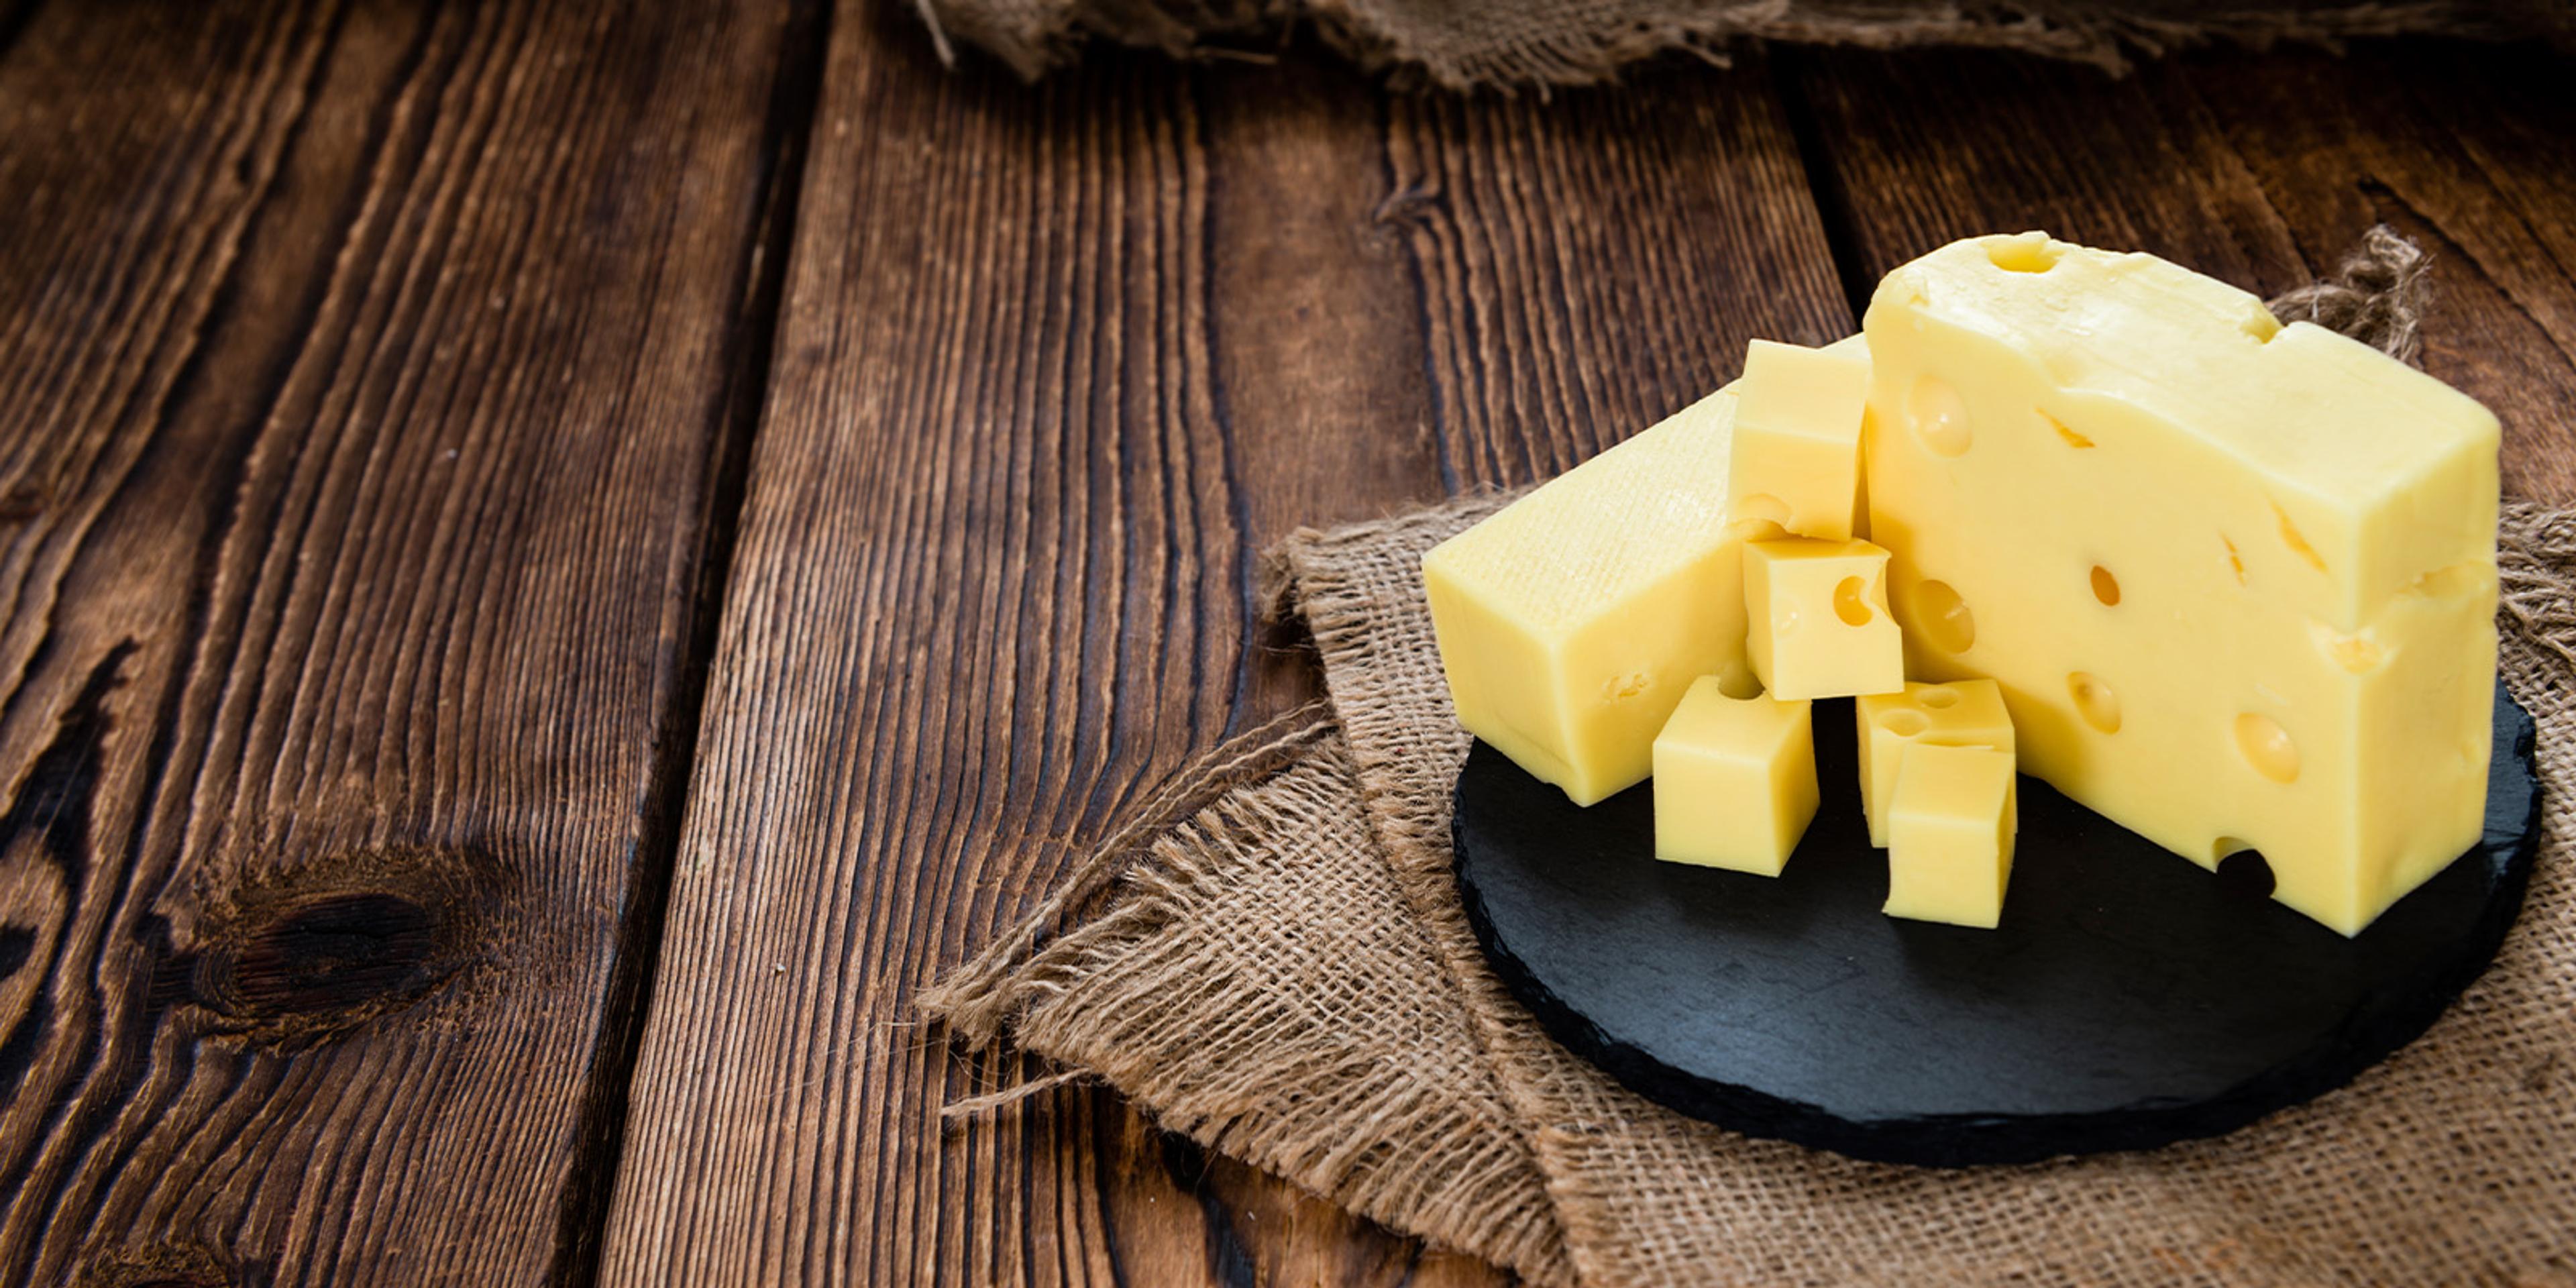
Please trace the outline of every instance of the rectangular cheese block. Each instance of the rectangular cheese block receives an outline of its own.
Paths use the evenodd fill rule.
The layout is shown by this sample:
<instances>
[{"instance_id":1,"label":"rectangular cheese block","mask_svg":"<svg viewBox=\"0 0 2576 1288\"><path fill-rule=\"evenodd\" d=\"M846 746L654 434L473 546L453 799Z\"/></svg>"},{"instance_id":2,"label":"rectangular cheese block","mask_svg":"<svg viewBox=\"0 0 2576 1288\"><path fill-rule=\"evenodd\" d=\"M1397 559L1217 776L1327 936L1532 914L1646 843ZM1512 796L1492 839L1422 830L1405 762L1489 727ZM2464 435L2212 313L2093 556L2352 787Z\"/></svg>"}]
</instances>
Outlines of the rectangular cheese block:
<instances>
[{"instance_id":1,"label":"rectangular cheese block","mask_svg":"<svg viewBox=\"0 0 2576 1288\"><path fill-rule=\"evenodd\" d=\"M1957 242L1888 274L1865 317L1873 365L1865 446L1871 538L1891 552L1890 593L1918 679L1995 678L2011 711L2022 767L2111 819L2206 867L2240 848L2263 853L2284 903L2348 935L2476 843L2481 827L2495 666L2497 421L2473 400L2374 350L2309 324L2279 325L2254 296L2150 256L2095 251L2028 234Z\"/></svg>"},{"instance_id":2,"label":"rectangular cheese block","mask_svg":"<svg viewBox=\"0 0 2576 1288\"><path fill-rule=\"evenodd\" d=\"M1653 744L1655 850L1657 859L1778 876L1812 820L1819 805L1810 702L1775 700L1761 694L1746 699L1728 696L1714 675L1695 681Z\"/></svg>"},{"instance_id":3,"label":"rectangular cheese block","mask_svg":"<svg viewBox=\"0 0 2576 1288\"><path fill-rule=\"evenodd\" d=\"M1883 910L1887 915L1985 929L1998 927L2012 866L2015 834L2011 819L2016 761L2010 752L1991 748L1914 744L1903 751L1897 784L1889 805L1890 894Z\"/></svg>"},{"instance_id":4,"label":"rectangular cheese block","mask_svg":"<svg viewBox=\"0 0 2576 1288\"><path fill-rule=\"evenodd\" d=\"M1739 693L1754 689L1745 661L1740 542L1726 532L1724 496L1734 397L1722 390L1560 476L1428 553L1422 566L1443 669L1461 725L1536 777L1562 788L1577 804L1590 805L1649 776L1652 742L1691 684L1703 676L1725 676Z\"/></svg>"}]
</instances>

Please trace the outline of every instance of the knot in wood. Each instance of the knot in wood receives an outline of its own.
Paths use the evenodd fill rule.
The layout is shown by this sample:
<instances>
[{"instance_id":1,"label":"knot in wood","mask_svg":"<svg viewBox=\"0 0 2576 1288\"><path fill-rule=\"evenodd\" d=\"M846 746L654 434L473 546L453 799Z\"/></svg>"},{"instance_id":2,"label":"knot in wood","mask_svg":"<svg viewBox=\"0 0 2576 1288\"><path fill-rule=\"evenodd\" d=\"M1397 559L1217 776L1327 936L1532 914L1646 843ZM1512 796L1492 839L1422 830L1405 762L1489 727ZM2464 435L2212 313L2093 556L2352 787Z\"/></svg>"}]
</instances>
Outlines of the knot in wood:
<instances>
[{"instance_id":1,"label":"knot in wood","mask_svg":"<svg viewBox=\"0 0 2576 1288\"><path fill-rule=\"evenodd\" d=\"M257 1040L280 1042L326 1038L429 996L475 961L485 925L506 884L496 866L478 855L448 850L396 849L342 854L240 891L216 912L197 948L173 962L185 970L187 1000L218 1018L217 1028Z\"/></svg>"},{"instance_id":2,"label":"knot in wood","mask_svg":"<svg viewBox=\"0 0 2576 1288\"><path fill-rule=\"evenodd\" d=\"M228 1260L200 1247L158 1245L93 1256L70 1281L77 1288L254 1288L269 1281L266 1275L230 1264Z\"/></svg>"}]
</instances>

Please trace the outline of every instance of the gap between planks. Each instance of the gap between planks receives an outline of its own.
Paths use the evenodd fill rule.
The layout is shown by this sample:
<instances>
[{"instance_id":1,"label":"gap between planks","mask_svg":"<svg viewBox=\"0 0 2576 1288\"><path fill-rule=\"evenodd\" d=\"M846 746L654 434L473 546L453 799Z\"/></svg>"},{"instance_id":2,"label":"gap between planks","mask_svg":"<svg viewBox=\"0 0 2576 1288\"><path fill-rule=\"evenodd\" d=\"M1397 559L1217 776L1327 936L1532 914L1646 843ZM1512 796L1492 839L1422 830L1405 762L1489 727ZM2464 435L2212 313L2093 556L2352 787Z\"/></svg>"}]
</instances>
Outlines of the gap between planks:
<instances>
[{"instance_id":1,"label":"gap between planks","mask_svg":"<svg viewBox=\"0 0 2576 1288\"><path fill-rule=\"evenodd\" d=\"M588 1288L597 1283L610 1204L621 1175L632 1082L651 1011L672 881L694 782L708 680L722 625L755 441L766 419L786 280L833 20L830 0L794 0L781 39L762 136L756 232L746 248L714 441L698 582L679 659L667 742L654 754L635 861L635 877L621 921L601 1036L576 1122L578 1160L558 1204L556 1247L547 1280L558 1288Z\"/></svg>"}]
</instances>

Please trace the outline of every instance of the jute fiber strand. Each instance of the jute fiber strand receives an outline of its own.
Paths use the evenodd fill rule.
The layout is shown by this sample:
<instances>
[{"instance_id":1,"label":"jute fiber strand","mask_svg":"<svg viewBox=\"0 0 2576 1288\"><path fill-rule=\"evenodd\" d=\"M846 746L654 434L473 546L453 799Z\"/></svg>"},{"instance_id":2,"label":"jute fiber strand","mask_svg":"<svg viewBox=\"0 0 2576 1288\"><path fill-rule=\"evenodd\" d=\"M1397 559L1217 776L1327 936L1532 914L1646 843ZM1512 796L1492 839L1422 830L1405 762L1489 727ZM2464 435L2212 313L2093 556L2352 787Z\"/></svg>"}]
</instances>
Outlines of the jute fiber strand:
<instances>
[{"instance_id":1,"label":"jute fiber strand","mask_svg":"<svg viewBox=\"0 0 2576 1288\"><path fill-rule=\"evenodd\" d=\"M1607 80L1628 63L1677 49L1719 59L1730 42L1746 38L1877 48L1941 44L2011 49L2120 69L2129 57L2212 40L2258 45L2285 40L2326 43L2366 36L2445 34L2490 38L2576 39L2576 14L2561 0L1743 0L913 0L943 57L953 59L958 43L981 47L1030 78L1074 58L1086 38L1101 38L1185 56L1253 51L1308 28L1367 68L1389 67L1445 88L1575 85Z\"/></svg>"},{"instance_id":2,"label":"jute fiber strand","mask_svg":"<svg viewBox=\"0 0 2576 1288\"><path fill-rule=\"evenodd\" d=\"M1501 989L1474 946L1450 877L1449 794L1469 743L1450 711L1419 581L1420 555L1509 500L1487 494L1388 519L1294 536L1275 553L1284 599L1312 627L1330 701L1217 750L1086 862L1056 896L922 1000L968 1048L1007 1039L1067 1071L1113 1084L1164 1124L1402 1231L1482 1257L1536 1282L1599 1285L2539 1285L2576 1284L2576 764L2576 513L2508 504L2500 534L2504 679L2538 721L2545 831L2524 913L2490 970L2427 1034L2345 1088L2221 1138L2143 1152L1958 1172L1869 1164L1722 1131L1651 1105L1556 1046ZM2335 282L2273 302L2285 317L2318 317L2399 351L2412 342L2422 299L2421 258L2402 238L2375 233ZM1026 1086L953 1109L998 1113Z\"/></svg>"}]
</instances>

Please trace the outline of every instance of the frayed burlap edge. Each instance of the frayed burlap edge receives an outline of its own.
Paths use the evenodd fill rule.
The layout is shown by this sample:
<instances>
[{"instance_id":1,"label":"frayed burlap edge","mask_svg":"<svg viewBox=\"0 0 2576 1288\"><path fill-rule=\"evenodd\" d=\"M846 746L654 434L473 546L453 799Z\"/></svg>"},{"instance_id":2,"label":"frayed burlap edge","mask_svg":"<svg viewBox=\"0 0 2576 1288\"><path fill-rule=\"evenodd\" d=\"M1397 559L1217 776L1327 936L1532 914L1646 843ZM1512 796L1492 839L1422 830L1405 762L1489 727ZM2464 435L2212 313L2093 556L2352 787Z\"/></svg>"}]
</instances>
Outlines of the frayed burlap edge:
<instances>
[{"instance_id":1,"label":"frayed burlap edge","mask_svg":"<svg viewBox=\"0 0 2576 1288\"><path fill-rule=\"evenodd\" d=\"M1312 702L1228 739L1165 779L1044 898L1005 933L920 995L918 1005L968 1048L982 1047L1001 1036L1040 985L1028 972L1058 934L1095 916L1116 880L1141 858L1159 834L1242 786L1266 780L1333 733L1328 706Z\"/></svg>"},{"instance_id":2,"label":"frayed burlap edge","mask_svg":"<svg viewBox=\"0 0 2576 1288\"><path fill-rule=\"evenodd\" d=\"M2420 320L2431 306L2430 256L2410 240L2384 223L2369 230L2360 245L2341 262L2334 278L2291 291L2269 302L2270 309L2284 321L2307 321L2352 337L2412 364L2420 357Z\"/></svg>"},{"instance_id":3,"label":"frayed burlap edge","mask_svg":"<svg viewBox=\"0 0 2576 1288\"><path fill-rule=\"evenodd\" d=\"M1569 1283L1571 1272L1536 1161L1467 1025L1474 1008L1459 998L1378 862L1344 742L1331 724L1282 721L1234 740L1176 778L1161 803L1205 802L1162 829L1125 829L1016 929L918 1000L969 1049L1003 1036L1068 1070L950 1105L950 1116L992 1111L1080 1076L1101 1078L1150 1111L1159 1125L1273 1173L1387 1226L1510 1268L1533 1283ZM1197 933L1211 924L1261 927L1261 943ZM1346 860L1328 872L1305 860L1318 854Z\"/></svg>"},{"instance_id":4,"label":"frayed burlap edge","mask_svg":"<svg viewBox=\"0 0 2576 1288\"><path fill-rule=\"evenodd\" d=\"M1101 39L1196 58L1238 57L1277 47L1302 26L1363 66L1449 89L1576 86L1610 80L1629 64L1675 50L1722 63L1731 44L1750 39L1870 48L1945 45L2007 49L2122 71L2132 56L2153 56L2200 43L2227 42L2258 48L2285 41L2325 45L2372 36L2443 34L2494 39L2534 36L2567 42L2576 20L2543 0L2350 0L2339 3L2193 4L2131 0L2015 0L2011 3L1874 0L1513 0L1470 6L1447 0L913 0L943 58L953 62L957 42L983 48L1029 78L1073 60L1086 40Z\"/></svg>"}]
</instances>

